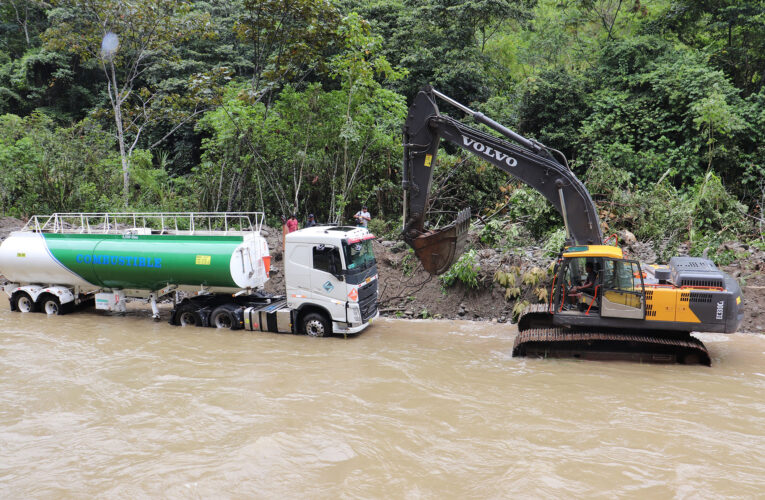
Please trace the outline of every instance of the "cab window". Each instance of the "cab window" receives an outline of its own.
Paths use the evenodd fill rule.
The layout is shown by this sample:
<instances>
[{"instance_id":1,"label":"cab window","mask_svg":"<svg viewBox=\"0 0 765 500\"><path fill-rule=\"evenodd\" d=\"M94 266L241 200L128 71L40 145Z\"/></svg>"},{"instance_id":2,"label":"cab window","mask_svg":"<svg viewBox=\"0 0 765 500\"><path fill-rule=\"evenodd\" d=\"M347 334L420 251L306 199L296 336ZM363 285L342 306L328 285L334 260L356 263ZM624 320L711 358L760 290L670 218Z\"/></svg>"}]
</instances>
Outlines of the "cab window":
<instances>
[{"instance_id":1,"label":"cab window","mask_svg":"<svg viewBox=\"0 0 765 500\"><path fill-rule=\"evenodd\" d=\"M627 291L636 291L635 282L635 277L638 276L639 270L637 263L628 261L618 260L609 260L605 260L603 274L603 284L605 288Z\"/></svg>"},{"instance_id":2,"label":"cab window","mask_svg":"<svg viewBox=\"0 0 765 500\"><path fill-rule=\"evenodd\" d=\"M333 247L329 247L322 245L313 247L313 268L322 271L329 273L336 273L337 269L336 268L340 262L340 257L338 249Z\"/></svg>"}]
</instances>

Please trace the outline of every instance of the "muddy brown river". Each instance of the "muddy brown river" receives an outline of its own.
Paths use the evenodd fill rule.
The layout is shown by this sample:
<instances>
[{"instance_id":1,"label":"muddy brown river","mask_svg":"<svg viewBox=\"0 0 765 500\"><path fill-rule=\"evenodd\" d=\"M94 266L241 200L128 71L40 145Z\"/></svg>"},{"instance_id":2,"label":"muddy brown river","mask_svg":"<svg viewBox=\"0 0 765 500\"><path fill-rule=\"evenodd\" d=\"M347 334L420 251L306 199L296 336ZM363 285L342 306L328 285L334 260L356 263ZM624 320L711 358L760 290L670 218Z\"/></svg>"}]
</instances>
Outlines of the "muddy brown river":
<instances>
[{"instance_id":1,"label":"muddy brown river","mask_svg":"<svg viewBox=\"0 0 765 500\"><path fill-rule=\"evenodd\" d=\"M511 358L515 330L512 326L470 322L382 320L356 338L313 339L300 336L180 328L150 321L146 311L119 318L86 311L62 317L11 313L4 297L0 306L0 493L1 498L482 498L762 498L765 493L765 335L700 335L713 359L713 367Z\"/></svg>"}]
</instances>

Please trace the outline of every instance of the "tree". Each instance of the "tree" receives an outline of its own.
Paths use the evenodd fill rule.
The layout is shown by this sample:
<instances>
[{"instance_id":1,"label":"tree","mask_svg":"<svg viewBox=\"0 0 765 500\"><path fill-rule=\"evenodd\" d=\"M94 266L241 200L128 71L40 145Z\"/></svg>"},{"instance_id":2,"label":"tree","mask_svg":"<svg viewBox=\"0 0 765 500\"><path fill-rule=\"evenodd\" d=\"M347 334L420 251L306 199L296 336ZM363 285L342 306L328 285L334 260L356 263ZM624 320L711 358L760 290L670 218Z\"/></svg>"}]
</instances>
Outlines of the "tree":
<instances>
[{"instance_id":1,"label":"tree","mask_svg":"<svg viewBox=\"0 0 765 500\"><path fill-rule=\"evenodd\" d=\"M4 43L6 49L13 57L19 57L23 51L37 45L37 37L45 25L45 14L46 2L35 0L7 0L0 3L0 32L4 36L0 37ZM15 26L15 30L10 27ZM13 33L14 30L19 34Z\"/></svg>"},{"instance_id":2,"label":"tree","mask_svg":"<svg viewBox=\"0 0 765 500\"><path fill-rule=\"evenodd\" d=\"M712 162L718 140L717 136L730 136L731 132L737 131L743 128L742 120L733 110L726 100L726 96L719 90L719 84L714 84L708 96L692 104L691 111L697 115L694 119L696 126L707 136L708 156L708 170L712 169Z\"/></svg>"},{"instance_id":3,"label":"tree","mask_svg":"<svg viewBox=\"0 0 765 500\"><path fill-rule=\"evenodd\" d=\"M491 93L488 67L498 73L507 72L506 68L496 68L499 61L490 59L486 49L511 23L520 24L528 20L533 2L521 0L405 0L401 1L392 0L371 3L370 5L347 7L357 9L362 16L369 16L376 31L388 34L382 53L391 64L407 69L409 75L396 83L391 84L392 88L410 98L425 84L430 83L440 90L462 102L470 103L487 99Z\"/></svg>"},{"instance_id":4,"label":"tree","mask_svg":"<svg viewBox=\"0 0 765 500\"><path fill-rule=\"evenodd\" d=\"M736 86L743 90L743 95L747 96L758 91L765 81L765 4L760 0L674 0L667 8L660 24L687 45L704 51L710 55L711 62L729 75Z\"/></svg>"},{"instance_id":5,"label":"tree","mask_svg":"<svg viewBox=\"0 0 765 500\"><path fill-rule=\"evenodd\" d=\"M49 13L52 21L44 37L50 49L73 52L83 61L98 61L107 82L107 93L113 114L123 173L123 197L126 207L129 200L131 156L138 145L142 134L160 115L160 110L167 109L173 99L152 87L152 72L172 57L176 45L194 36L204 35L207 16L196 13L189 2L178 0L55 0L56 8ZM200 109L194 109L185 119L200 113Z\"/></svg>"},{"instance_id":6,"label":"tree","mask_svg":"<svg viewBox=\"0 0 765 500\"><path fill-rule=\"evenodd\" d=\"M244 11L241 19L234 27L239 39L252 45L253 53L253 64L250 95L250 100L259 100L285 82L298 82L303 80L314 70L323 71L326 62L327 52L337 39L336 29L340 19L339 13L331 2L323 0L243 0Z\"/></svg>"},{"instance_id":7,"label":"tree","mask_svg":"<svg viewBox=\"0 0 765 500\"><path fill-rule=\"evenodd\" d=\"M114 137L102 129L95 121L87 119L66 127L56 126L54 120L42 113L36 112L24 117L8 114L0 116L0 183L0 213L7 212L17 216L26 216L36 213L50 213L58 211L103 211L119 200L119 189L115 182L119 177L119 160L114 152Z\"/></svg>"},{"instance_id":8,"label":"tree","mask_svg":"<svg viewBox=\"0 0 765 500\"><path fill-rule=\"evenodd\" d=\"M370 25L354 12L343 19L338 31L343 42L344 51L330 59L331 75L339 80L342 92L346 98L344 113L344 122L339 135L343 145L343 152L341 166L342 182L337 188L333 184L331 213L341 217L348 199L348 195L357 180L363 157L368 145L362 142L364 135L359 133L359 122L356 118L362 107L370 107L375 101L382 100L389 101L389 106L401 105L394 94L384 90L375 79L376 75L391 81L400 80L407 72L392 67L385 57L379 55L382 45L382 38L371 33ZM360 143L359 157L353 159L350 151L350 143Z\"/></svg>"}]
</instances>

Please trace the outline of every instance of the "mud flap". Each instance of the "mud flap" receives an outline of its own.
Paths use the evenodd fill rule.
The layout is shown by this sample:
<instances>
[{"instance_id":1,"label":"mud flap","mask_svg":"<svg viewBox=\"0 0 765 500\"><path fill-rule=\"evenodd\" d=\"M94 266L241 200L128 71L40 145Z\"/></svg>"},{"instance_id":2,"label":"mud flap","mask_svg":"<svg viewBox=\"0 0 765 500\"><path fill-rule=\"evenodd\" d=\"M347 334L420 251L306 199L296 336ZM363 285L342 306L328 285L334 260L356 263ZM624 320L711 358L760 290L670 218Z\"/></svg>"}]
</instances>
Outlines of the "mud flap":
<instances>
[{"instance_id":1,"label":"mud flap","mask_svg":"<svg viewBox=\"0 0 765 500\"><path fill-rule=\"evenodd\" d=\"M470 209L468 208L459 212L455 221L442 229L429 231L413 239L410 243L417 257L421 262L425 270L430 274L439 275L447 271L463 252L467 237L470 224Z\"/></svg>"}]
</instances>

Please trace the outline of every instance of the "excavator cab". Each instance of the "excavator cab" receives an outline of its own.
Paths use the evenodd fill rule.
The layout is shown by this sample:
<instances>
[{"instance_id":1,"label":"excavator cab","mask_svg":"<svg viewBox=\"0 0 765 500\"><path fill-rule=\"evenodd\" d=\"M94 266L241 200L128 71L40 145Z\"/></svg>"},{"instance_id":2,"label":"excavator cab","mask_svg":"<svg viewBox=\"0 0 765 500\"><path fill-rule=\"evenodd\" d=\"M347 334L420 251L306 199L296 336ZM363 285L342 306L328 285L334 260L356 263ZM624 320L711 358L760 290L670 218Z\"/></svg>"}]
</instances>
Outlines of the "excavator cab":
<instances>
[{"instance_id":1,"label":"excavator cab","mask_svg":"<svg viewBox=\"0 0 765 500\"><path fill-rule=\"evenodd\" d=\"M615 247L599 245L567 247L559 259L551 306L553 313L567 316L580 317L579 323L597 324L597 318L645 319L645 292L642 273L639 262L623 258L621 250Z\"/></svg>"}]
</instances>

